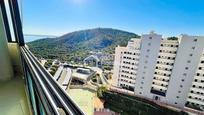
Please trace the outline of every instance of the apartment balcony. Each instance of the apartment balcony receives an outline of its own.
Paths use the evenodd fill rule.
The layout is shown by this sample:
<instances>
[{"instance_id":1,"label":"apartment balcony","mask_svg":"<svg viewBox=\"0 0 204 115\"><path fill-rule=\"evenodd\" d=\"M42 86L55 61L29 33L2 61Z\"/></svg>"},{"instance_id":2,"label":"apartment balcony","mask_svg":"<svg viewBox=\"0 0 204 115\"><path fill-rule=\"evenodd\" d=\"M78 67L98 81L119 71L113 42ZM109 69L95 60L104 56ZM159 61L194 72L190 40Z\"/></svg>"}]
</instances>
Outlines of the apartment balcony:
<instances>
[{"instance_id":1,"label":"apartment balcony","mask_svg":"<svg viewBox=\"0 0 204 115\"><path fill-rule=\"evenodd\" d=\"M0 2L0 62L1 60L0 69L0 93L1 91L0 100L0 114L5 115L63 115L67 114L68 115L84 115L84 113L79 107L69 96L55 81L51 75L41 65L37 59L29 50L25 45L23 35L21 22L19 10L18 5L18 0L8 0L8 4L7 8L4 0ZM9 23L8 17L12 18ZM14 36L10 36L13 32ZM12 23L12 25L8 24Z\"/></svg>"},{"instance_id":2,"label":"apartment balcony","mask_svg":"<svg viewBox=\"0 0 204 115\"><path fill-rule=\"evenodd\" d=\"M195 99L188 98L187 101L193 103L197 104L202 105L204 106L204 103L202 101Z\"/></svg>"},{"instance_id":3,"label":"apartment balcony","mask_svg":"<svg viewBox=\"0 0 204 115\"><path fill-rule=\"evenodd\" d=\"M193 90L191 91L197 92L204 93L204 90L200 88L193 88L193 87L189 90Z\"/></svg>"},{"instance_id":4,"label":"apartment balcony","mask_svg":"<svg viewBox=\"0 0 204 115\"><path fill-rule=\"evenodd\" d=\"M204 80L204 79L203 75L202 77L200 76L195 76L194 79L197 79L201 81L202 80Z\"/></svg>"},{"instance_id":5,"label":"apartment balcony","mask_svg":"<svg viewBox=\"0 0 204 115\"><path fill-rule=\"evenodd\" d=\"M174 63L175 60L168 59L158 58L157 57L157 61L162 62L170 63ZM169 66L171 66L170 64Z\"/></svg>"},{"instance_id":6,"label":"apartment balcony","mask_svg":"<svg viewBox=\"0 0 204 115\"><path fill-rule=\"evenodd\" d=\"M173 69L173 66L172 65L160 64L156 64L156 66L164 68Z\"/></svg>"},{"instance_id":7,"label":"apartment balcony","mask_svg":"<svg viewBox=\"0 0 204 115\"><path fill-rule=\"evenodd\" d=\"M191 96L193 98L197 97L195 98L202 98L200 99L204 100L204 96L200 94L192 93L190 93L189 96Z\"/></svg>"},{"instance_id":8,"label":"apartment balcony","mask_svg":"<svg viewBox=\"0 0 204 115\"><path fill-rule=\"evenodd\" d=\"M173 51L177 51L178 48L176 47L172 47L162 46L161 45L160 50Z\"/></svg>"},{"instance_id":9,"label":"apartment balcony","mask_svg":"<svg viewBox=\"0 0 204 115\"><path fill-rule=\"evenodd\" d=\"M204 74L204 71L202 70L197 70L197 73Z\"/></svg>"},{"instance_id":10,"label":"apartment balcony","mask_svg":"<svg viewBox=\"0 0 204 115\"><path fill-rule=\"evenodd\" d=\"M204 67L204 63L200 63L199 66L200 67ZM204 60L204 59L203 59L202 58L204 57L203 57L200 59L202 60L203 60Z\"/></svg>"},{"instance_id":11,"label":"apartment balcony","mask_svg":"<svg viewBox=\"0 0 204 115\"><path fill-rule=\"evenodd\" d=\"M158 89L167 90L167 87L159 85L153 84L152 83L152 87L155 87L153 88Z\"/></svg>"},{"instance_id":12,"label":"apartment balcony","mask_svg":"<svg viewBox=\"0 0 204 115\"><path fill-rule=\"evenodd\" d=\"M164 74L169 75L171 75L171 71L164 70L156 69L155 68L155 72Z\"/></svg>"},{"instance_id":13,"label":"apartment balcony","mask_svg":"<svg viewBox=\"0 0 204 115\"><path fill-rule=\"evenodd\" d=\"M153 83L154 82L160 85L163 84L164 86L169 84L167 83L169 82L160 80L156 79L153 79Z\"/></svg>"},{"instance_id":14,"label":"apartment balcony","mask_svg":"<svg viewBox=\"0 0 204 115\"><path fill-rule=\"evenodd\" d=\"M161 80L165 79L166 82L167 80L167 83L170 78L166 76L155 74L154 73L154 77L156 77L156 79L161 79Z\"/></svg>"},{"instance_id":15,"label":"apartment balcony","mask_svg":"<svg viewBox=\"0 0 204 115\"><path fill-rule=\"evenodd\" d=\"M194 82L191 84L194 85L204 87L204 83Z\"/></svg>"},{"instance_id":16,"label":"apartment balcony","mask_svg":"<svg viewBox=\"0 0 204 115\"><path fill-rule=\"evenodd\" d=\"M28 100L26 92L25 82L22 76L15 76L15 78L13 78L7 81L1 81L0 84L0 93L1 91L0 100L0 111L2 115L15 115L13 114L20 115L28 115L32 114L31 110L29 106Z\"/></svg>"},{"instance_id":17,"label":"apartment balcony","mask_svg":"<svg viewBox=\"0 0 204 115\"><path fill-rule=\"evenodd\" d=\"M172 53L170 53L160 52L159 55L162 56L172 57L176 57L176 54Z\"/></svg>"}]
</instances>

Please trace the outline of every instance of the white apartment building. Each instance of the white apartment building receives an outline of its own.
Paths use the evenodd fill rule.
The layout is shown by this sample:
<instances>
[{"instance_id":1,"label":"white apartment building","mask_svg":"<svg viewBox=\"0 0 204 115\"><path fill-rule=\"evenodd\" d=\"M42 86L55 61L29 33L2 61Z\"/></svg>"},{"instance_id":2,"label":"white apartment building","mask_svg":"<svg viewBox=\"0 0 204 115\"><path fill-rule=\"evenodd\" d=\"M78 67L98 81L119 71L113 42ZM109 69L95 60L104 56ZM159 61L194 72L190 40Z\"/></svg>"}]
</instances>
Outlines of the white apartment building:
<instances>
[{"instance_id":1,"label":"white apartment building","mask_svg":"<svg viewBox=\"0 0 204 115\"><path fill-rule=\"evenodd\" d=\"M116 47L115 54L114 68L114 72L113 72L115 76L117 76L118 77L113 77L113 85L115 86L119 86L123 88L128 88L130 90L134 91L136 78L137 74L139 60L140 52L140 44L141 40L139 39L131 39L128 43L127 47L119 47L121 46Z\"/></svg>"},{"instance_id":2,"label":"white apartment building","mask_svg":"<svg viewBox=\"0 0 204 115\"><path fill-rule=\"evenodd\" d=\"M119 87L134 91L135 95L138 95L147 98L155 100L172 105L177 107L184 108L185 106L197 108L201 108L204 107L204 37L196 36L181 35L178 40L171 40L163 39L162 36L152 32L149 34L145 34L138 38L131 39L128 43L127 47L123 47L117 46L115 52L114 70L113 77L113 85Z\"/></svg>"}]
</instances>

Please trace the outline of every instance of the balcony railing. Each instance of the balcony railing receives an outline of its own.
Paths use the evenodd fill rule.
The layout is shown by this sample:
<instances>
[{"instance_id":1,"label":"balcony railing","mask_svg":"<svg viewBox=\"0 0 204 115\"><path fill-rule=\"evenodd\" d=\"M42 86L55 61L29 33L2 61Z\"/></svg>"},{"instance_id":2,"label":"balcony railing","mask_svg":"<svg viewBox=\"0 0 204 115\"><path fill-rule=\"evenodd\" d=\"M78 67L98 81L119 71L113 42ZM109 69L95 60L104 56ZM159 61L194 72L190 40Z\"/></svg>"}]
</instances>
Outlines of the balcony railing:
<instances>
[{"instance_id":1,"label":"balcony railing","mask_svg":"<svg viewBox=\"0 0 204 115\"><path fill-rule=\"evenodd\" d=\"M82 115L84 114L76 104L69 96L56 82L53 78L38 61L35 57L26 47L22 46L21 48L21 52L24 69L25 73L25 77L27 85L28 90L33 112L39 114L39 113L43 113L57 115L63 114L76 115Z\"/></svg>"}]
</instances>

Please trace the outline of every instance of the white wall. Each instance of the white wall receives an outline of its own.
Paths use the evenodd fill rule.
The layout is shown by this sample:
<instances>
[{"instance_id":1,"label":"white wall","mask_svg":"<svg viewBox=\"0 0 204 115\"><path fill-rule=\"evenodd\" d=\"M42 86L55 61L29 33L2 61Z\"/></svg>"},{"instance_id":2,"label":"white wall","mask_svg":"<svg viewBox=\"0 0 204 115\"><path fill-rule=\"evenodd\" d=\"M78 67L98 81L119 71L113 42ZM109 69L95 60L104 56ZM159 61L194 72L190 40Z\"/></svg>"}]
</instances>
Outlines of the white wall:
<instances>
[{"instance_id":1,"label":"white wall","mask_svg":"<svg viewBox=\"0 0 204 115\"><path fill-rule=\"evenodd\" d=\"M1 10L0 8L0 81L2 81L3 79L3 81L11 79L13 76L13 71L11 61L9 56L9 52L7 42L6 34L4 26L3 21Z\"/></svg>"},{"instance_id":2,"label":"white wall","mask_svg":"<svg viewBox=\"0 0 204 115\"><path fill-rule=\"evenodd\" d=\"M183 35L180 38L180 43L177 54L173 70L168 88L167 92L166 101L167 103L180 107L184 107L184 106L186 102L187 96L192 83L193 77L195 75L196 69L198 65L200 57L201 57L202 51L204 47L204 38L200 38L195 36L191 36ZM197 38L198 38L196 43L195 41L193 40ZM188 69L184 69L187 67L188 67ZM186 76L183 74L186 73ZM195 49L192 48L195 47ZM192 54L192 56L189 55ZM183 79L184 81L181 80ZM177 97L178 95L178 99Z\"/></svg>"},{"instance_id":3,"label":"white wall","mask_svg":"<svg viewBox=\"0 0 204 115\"><path fill-rule=\"evenodd\" d=\"M154 34L156 33L152 33L150 34L142 35L142 39L141 44L139 65L138 70L138 74L136 79L135 90L135 94L138 95L143 96L149 98L151 98L150 92L153 78L154 71L156 64L156 62L158 55L160 47L161 39L162 41L162 36L160 35Z\"/></svg>"},{"instance_id":4,"label":"white wall","mask_svg":"<svg viewBox=\"0 0 204 115\"><path fill-rule=\"evenodd\" d=\"M122 57L121 51L122 53L125 49L125 47L122 47L118 46L118 48L117 46L115 50L114 65L113 72L112 85L114 86L118 86L119 74L121 62L121 55Z\"/></svg>"}]
</instances>

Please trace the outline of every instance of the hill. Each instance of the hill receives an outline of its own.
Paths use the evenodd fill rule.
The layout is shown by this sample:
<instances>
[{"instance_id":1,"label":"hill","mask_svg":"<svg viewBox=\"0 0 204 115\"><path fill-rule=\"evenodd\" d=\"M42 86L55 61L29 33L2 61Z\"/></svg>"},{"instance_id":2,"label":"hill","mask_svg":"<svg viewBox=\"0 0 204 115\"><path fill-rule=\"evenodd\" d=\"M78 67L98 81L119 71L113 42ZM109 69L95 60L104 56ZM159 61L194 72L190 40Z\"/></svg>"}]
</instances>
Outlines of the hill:
<instances>
[{"instance_id":1,"label":"hill","mask_svg":"<svg viewBox=\"0 0 204 115\"><path fill-rule=\"evenodd\" d=\"M123 46L127 45L128 40L132 38L139 37L139 36L133 33L128 32L120 30L108 28L95 28L97 29L92 29L77 31L63 35L63 36L56 38L46 38L27 43L27 44L32 52L38 57L42 57L51 59L56 58L67 61L72 61L83 60L83 58L87 55L89 51L100 51L110 53L114 53L114 50L115 46L119 45Z\"/></svg>"}]
</instances>

